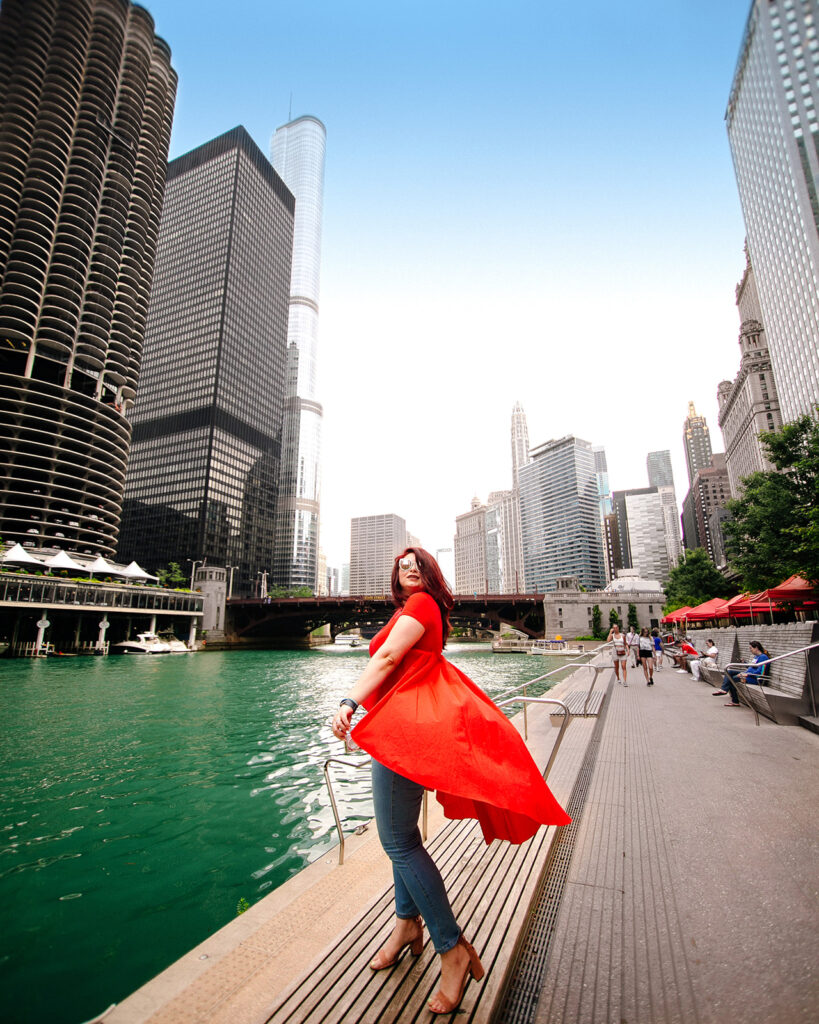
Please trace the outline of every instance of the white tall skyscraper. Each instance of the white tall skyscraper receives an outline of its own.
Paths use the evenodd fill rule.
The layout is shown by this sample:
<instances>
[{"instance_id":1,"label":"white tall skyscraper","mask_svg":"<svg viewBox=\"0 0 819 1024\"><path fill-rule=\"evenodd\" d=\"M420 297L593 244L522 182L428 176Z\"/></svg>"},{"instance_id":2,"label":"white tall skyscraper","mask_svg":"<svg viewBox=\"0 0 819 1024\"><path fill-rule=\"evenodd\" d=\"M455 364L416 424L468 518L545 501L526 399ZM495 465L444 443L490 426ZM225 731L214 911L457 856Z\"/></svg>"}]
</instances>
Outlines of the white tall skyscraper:
<instances>
[{"instance_id":1,"label":"white tall skyscraper","mask_svg":"<svg viewBox=\"0 0 819 1024\"><path fill-rule=\"evenodd\" d=\"M320 460L322 407L316 399L317 356L321 252L321 238L326 129L316 117L302 116L277 129L271 141L271 162L296 199L288 330L287 371L282 436L282 467L276 517L276 540L273 581L280 586L317 588L320 513Z\"/></svg>"},{"instance_id":2,"label":"white tall skyscraper","mask_svg":"<svg viewBox=\"0 0 819 1024\"><path fill-rule=\"evenodd\" d=\"M525 413L521 403L517 400L513 408L511 423L512 485L512 491L504 501L503 520L504 543L503 576L503 592L520 592L524 587L524 571L520 511L519 470L530 462L528 425Z\"/></svg>"},{"instance_id":3,"label":"white tall skyscraper","mask_svg":"<svg viewBox=\"0 0 819 1024\"><path fill-rule=\"evenodd\" d=\"M727 129L746 227L750 260L753 265L771 361L778 388L783 419L788 422L805 413L812 413L819 398L819 119L819 7L815 0L753 0L740 52L726 112Z\"/></svg>"}]
</instances>

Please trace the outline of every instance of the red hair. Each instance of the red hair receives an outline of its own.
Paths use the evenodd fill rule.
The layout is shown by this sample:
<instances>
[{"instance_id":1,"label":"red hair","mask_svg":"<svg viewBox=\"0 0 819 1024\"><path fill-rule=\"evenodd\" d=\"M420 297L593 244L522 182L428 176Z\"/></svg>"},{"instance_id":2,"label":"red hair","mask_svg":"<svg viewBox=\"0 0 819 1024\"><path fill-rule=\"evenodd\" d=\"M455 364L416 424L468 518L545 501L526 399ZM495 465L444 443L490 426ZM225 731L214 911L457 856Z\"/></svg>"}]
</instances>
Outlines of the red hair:
<instances>
[{"instance_id":1,"label":"red hair","mask_svg":"<svg viewBox=\"0 0 819 1024\"><path fill-rule=\"evenodd\" d=\"M450 630L449 613L454 604L452 594L436 559L425 549L413 546L407 548L395 559L391 576L391 592L395 603L399 608L406 602L408 595L404 594L400 586L398 562L410 553L414 555L424 589L435 601L441 613L443 642L445 646Z\"/></svg>"}]
</instances>

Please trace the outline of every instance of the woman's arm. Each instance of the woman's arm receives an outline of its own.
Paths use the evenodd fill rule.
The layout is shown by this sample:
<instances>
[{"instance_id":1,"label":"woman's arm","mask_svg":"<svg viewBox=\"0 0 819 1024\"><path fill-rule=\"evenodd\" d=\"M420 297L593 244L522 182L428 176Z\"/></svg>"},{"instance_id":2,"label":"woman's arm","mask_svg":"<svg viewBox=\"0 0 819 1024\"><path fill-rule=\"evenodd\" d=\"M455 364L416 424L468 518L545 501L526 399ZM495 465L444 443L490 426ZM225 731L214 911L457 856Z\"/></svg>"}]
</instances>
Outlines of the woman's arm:
<instances>
[{"instance_id":1,"label":"woman's arm","mask_svg":"<svg viewBox=\"0 0 819 1024\"><path fill-rule=\"evenodd\" d=\"M402 615L396 622L387 639L370 660L353 688L346 695L359 704L389 676L410 649L424 635L424 627L420 622L409 615ZM343 705L338 710L333 720L333 733L341 739L349 731L353 710L349 705Z\"/></svg>"}]
</instances>

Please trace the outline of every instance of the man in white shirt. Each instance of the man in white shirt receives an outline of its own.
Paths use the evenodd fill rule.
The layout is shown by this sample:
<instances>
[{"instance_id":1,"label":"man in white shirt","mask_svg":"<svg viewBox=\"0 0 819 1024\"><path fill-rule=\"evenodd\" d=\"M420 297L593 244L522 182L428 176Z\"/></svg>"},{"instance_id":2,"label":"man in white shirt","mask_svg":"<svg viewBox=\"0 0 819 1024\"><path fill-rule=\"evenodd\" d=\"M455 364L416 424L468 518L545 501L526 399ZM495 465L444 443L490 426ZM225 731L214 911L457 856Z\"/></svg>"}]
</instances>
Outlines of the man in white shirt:
<instances>
[{"instance_id":1,"label":"man in white shirt","mask_svg":"<svg viewBox=\"0 0 819 1024\"><path fill-rule=\"evenodd\" d=\"M632 626L629 626L629 630L626 636L626 641L633 656L633 663L634 667L638 667L639 663L639 635Z\"/></svg>"}]
</instances>

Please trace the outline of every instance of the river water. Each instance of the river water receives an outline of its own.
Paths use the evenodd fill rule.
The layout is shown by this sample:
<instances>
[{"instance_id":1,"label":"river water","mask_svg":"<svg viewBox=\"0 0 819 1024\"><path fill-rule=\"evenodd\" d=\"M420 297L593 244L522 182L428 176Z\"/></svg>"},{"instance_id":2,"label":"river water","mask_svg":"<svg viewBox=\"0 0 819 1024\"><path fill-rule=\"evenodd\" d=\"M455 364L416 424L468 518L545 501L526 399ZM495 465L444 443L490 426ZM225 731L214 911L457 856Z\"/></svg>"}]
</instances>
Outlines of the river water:
<instances>
[{"instance_id":1,"label":"river water","mask_svg":"<svg viewBox=\"0 0 819 1024\"><path fill-rule=\"evenodd\" d=\"M226 652L192 655L0 661L2 791L0 795L0 1000L5 1024L79 1024L121 999L229 921L242 899L251 905L338 842L321 770L326 757L344 753L328 725L339 700L365 666L367 650L327 647L309 651ZM446 656L493 696L561 664L561 659L492 654L485 645L452 644ZM368 772L351 772L337 784L341 812L348 825L371 817Z\"/></svg>"}]
</instances>

